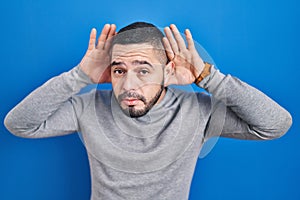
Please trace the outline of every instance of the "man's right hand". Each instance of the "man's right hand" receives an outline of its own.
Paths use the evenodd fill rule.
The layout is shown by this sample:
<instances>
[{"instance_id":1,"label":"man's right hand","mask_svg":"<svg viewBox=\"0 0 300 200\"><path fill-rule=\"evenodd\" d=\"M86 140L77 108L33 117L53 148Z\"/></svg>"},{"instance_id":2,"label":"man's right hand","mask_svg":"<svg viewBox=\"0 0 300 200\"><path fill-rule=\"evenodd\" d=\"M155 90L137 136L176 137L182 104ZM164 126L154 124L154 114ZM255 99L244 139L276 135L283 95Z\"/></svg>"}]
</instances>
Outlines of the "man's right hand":
<instances>
[{"instance_id":1,"label":"man's right hand","mask_svg":"<svg viewBox=\"0 0 300 200\"><path fill-rule=\"evenodd\" d=\"M113 24L106 24L103 28L96 45L96 29L94 28L91 30L88 48L83 58L80 63L80 66L83 72L87 74L94 83L102 83L111 82L110 67L109 69L110 62L110 58L109 51L111 44L112 37L116 34L116 26Z\"/></svg>"}]
</instances>

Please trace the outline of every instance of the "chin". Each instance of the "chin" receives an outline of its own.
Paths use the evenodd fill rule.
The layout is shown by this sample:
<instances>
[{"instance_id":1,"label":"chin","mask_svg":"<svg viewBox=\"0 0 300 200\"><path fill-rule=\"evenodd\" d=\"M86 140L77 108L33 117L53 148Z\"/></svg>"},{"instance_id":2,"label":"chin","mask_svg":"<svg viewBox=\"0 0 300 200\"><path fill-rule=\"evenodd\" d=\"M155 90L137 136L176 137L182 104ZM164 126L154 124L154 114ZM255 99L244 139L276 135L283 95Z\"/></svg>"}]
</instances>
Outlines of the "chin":
<instances>
[{"instance_id":1,"label":"chin","mask_svg":"<svg viewBox=\"0 0 300 200\"><path fill-rule=\"evenodd\" d=\"M124 109L122 107L122 111L125 112L123 113L132 118L136 118L141 117L147 114L149 110L150 109L143 108L145 109L136 109L135 107L131 106L129 107L128 107Z\"/></svg>"}]
</instances>

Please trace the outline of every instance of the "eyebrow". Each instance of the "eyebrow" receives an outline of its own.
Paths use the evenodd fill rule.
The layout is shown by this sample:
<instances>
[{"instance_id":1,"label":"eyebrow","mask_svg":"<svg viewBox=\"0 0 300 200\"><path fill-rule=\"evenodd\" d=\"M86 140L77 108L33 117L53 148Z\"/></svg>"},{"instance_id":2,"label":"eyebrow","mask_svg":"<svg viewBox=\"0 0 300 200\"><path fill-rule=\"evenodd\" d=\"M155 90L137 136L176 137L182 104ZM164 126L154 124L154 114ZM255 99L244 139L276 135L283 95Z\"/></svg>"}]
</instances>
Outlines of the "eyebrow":
<instances>
[{"instance_id":1,"label":"eyebrow","mask_svg":"<svg viewBox=\"0 0 300 200\"><path fill-rule=\"evenodd\" d=\"M123 62L119 62L113 61L110 65L110 66L114 66L124 64Z\"/></svg>"},{"instance_id":2,"label":"eyebrow","mask_svg":"<svg viewBox=\"0 0 300 200\"><path fill-rule=\"evenodd\" d=\"M132 63L133 65L140 64L142 65L145 64L151 67L152 68L154 68L153 65L148 62L144 60L134 60ZM111 66L123 65L125 63L123 62L119 62L113 61L111 64Z\"/></svg>"},{"instance_id":3,"label":"eyebrow","mask_svg":"<svg viewBox=\"0 0 300 200\"><path fill-rule=\"evenodd\" d=\"M135 60L135 62L134 60L132 64L139 64L143 65L144 64L148 65L153 68L153 66L148 62L144 60Z\"/></svg>"}]
</instances>

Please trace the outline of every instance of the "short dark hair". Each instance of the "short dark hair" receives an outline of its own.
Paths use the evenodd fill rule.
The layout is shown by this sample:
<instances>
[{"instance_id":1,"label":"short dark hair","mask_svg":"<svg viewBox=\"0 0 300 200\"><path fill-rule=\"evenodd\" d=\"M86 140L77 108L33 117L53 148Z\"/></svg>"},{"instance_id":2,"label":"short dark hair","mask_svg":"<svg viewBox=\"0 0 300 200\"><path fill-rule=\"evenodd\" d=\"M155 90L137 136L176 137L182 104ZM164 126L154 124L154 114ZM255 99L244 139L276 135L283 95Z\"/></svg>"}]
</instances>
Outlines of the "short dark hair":
<instances>
[{"instance_id":1,"label":"short dark hair","mask_svg":"<svg viewBox=\"0 0 300 200\"><path fill-rule=\"evenodd\" d=\"M164 34L154 25L150 23L144 22L135 22L133 23L128 25L120 29L117 34L114 38L112 42L112 46L116 44L126 45L127 44L138 44L147 43L152 45L157 52L164 63L164 65L167 61L167 58L162 41Z\"/></svg>"}]
</instances>

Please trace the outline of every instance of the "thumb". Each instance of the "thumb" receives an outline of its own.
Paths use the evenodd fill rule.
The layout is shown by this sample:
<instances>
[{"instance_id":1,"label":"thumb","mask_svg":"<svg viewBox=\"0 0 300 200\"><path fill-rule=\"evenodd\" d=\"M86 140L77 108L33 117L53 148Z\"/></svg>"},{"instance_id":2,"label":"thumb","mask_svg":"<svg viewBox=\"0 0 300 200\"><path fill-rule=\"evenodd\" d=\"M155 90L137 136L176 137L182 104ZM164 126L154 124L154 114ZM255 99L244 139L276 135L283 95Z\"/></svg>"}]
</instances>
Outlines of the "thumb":
<instances>
[{"instance_id":1,"label":"thumb","mask_svg":"<svg viewBox=\"0 0 300 200\"><path fill-rule=\"evenodd\" d=\"M165 37L163 37L163 43L167 56L169 60L172 60L173 59L175 55L171 47L169 40Z\"/></svg>"}]
</instances>

